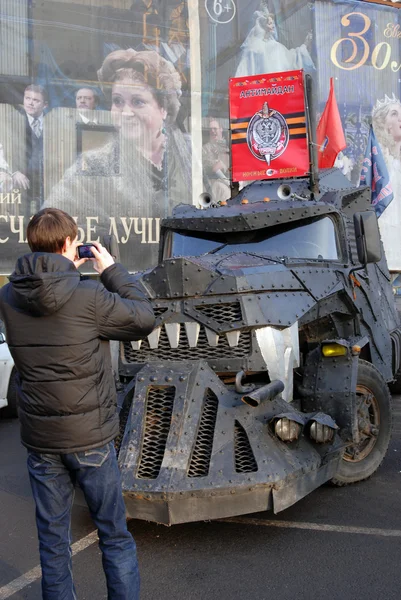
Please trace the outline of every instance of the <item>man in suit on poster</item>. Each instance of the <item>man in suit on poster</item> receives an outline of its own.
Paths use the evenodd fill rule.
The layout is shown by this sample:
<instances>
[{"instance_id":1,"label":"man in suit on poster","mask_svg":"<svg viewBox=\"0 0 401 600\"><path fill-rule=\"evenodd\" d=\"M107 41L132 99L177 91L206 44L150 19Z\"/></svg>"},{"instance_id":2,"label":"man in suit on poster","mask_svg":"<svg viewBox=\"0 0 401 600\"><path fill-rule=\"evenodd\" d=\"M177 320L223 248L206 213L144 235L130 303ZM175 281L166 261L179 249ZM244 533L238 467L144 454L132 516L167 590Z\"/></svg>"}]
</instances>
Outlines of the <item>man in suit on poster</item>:
<instances>
[{"instance_id":1,"label":"man in suit on poster","mask_svg":"<svg viewBox=\"0 0 401 600\"><path fill-rule=\"evenodd\" d=\"M18 171L13 174L13 178L16 184L16 186L27 191L30 202L29 206L27 207L30 214L34 214L39 207L43 198L43 137L44 113L48 106L46 89L39 85L32 84L25 89L21 113L26 115L26 174Z\"/></svg>"},{"instance_id":2,"label":"man in suit on poster","mask_svg":"<svg viewBox=\"0 0 401 600\"><path fill-rule=\"evenodd\" d=\"M80 121L85 124L97 124L97 120L96 117L93 117L93 113L97 108L99 102L99 98L97 94L94 89L90 88L81 88L76 92L75 99L77 108Z\"/></svg>"}]
</instances>

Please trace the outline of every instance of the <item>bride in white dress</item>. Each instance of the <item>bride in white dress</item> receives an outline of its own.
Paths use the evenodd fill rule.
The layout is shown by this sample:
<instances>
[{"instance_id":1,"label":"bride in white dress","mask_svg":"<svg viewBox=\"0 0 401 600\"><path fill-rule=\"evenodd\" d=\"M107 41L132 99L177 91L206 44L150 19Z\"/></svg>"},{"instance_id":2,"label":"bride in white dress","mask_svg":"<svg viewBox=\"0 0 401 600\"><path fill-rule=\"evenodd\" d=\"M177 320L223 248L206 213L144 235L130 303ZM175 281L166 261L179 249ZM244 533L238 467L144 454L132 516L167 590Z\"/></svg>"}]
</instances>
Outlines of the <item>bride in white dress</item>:
<instances>
[{"instance_id":1,"label":"bride in white dress","mask_svg":"<svg viewBox=\"0 0 401 600\"><path fill-rule=\"evenodd\" d=\"M311 40L311 34L309 33L304 44L297 48L289 49L281 43L277 41L277 33L274 19L264 2L262 0L260 10L254 12L255 24L249 33L241 47L241 57L235 75L237 77L290 70L301 69L311 70L315 68L307 47Z\"/></svg>"},{"instance_id":2,"label":"bride in white dress","mask_svg":"<svg viewBox=\"0 0 401 600\"><path fill-rule=\"evenodd\" d=\"M393 189L394 197L392 201L380 216L378 221L388 265L390 271L401 271L401 103L394 95L390 98L386 95L384 100L378 100L372 112L372 124L376 138L381 147Z\"/></svg>"}]
</instances>

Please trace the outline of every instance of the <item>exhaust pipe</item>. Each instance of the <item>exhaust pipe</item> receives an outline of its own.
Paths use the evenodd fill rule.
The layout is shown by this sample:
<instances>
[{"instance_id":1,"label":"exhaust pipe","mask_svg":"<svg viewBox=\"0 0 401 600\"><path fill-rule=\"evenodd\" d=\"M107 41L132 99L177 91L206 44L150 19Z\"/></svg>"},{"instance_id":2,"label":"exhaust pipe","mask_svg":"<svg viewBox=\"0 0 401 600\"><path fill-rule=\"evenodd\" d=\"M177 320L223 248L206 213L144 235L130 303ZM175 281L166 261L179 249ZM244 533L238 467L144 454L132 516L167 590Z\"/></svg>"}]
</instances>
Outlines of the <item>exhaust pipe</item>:
<instances>
[{"instance_id":1,"label":"exhaust pipe","mask_svg":"<svg viewBox=\"0 0 401 600\"><path fill-rule=\"evenodd\" d=\"M270 383L250 393L246 394L242 397L242 401L252 407L258 407L261 403L266 401L271 400L279 394L284 391L284 383L280 380L275 380Z\"/></svg>"}]
</instances>

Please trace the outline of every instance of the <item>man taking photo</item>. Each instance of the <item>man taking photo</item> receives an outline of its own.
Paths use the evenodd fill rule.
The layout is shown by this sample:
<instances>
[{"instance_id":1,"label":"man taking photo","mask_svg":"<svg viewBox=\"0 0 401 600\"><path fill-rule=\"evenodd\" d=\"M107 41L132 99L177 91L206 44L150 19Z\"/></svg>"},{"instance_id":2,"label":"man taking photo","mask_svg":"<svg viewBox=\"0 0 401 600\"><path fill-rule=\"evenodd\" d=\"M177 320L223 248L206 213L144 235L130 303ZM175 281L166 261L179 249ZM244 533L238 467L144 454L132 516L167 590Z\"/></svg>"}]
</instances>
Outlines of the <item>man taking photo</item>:
<instances>
[{"instance_id":1,"label":"man taking photo","mask_svg":"<svg viewBox=\"0 0 401 600\"><path fill-rule=\"evenodd\" d=\"M137 340L146 337L154 327L154 316L150 303L132 277L121 264L116 264L106 249L96 242L92 250L94 267L101 276L101 282L81 278L77 268L88 259L77 260L77 224L68 214L58 209L46 208L33 217L27 228L27 238L32 253L19 258L9 283L0 290L0 314L5 324L8 344L20 377L19 408L22 443L28 448L28 469L35 503L42 574L42 591L44 600L72 600L76 598L71 569L70 522L75 482L81 486L98 531L109 600L137 600L139 596L139 578L135 542L127 529L120 477L113 442L118 433L119 425L116 410L116 397L108 340Z\"/></svg>"}]
</instances>

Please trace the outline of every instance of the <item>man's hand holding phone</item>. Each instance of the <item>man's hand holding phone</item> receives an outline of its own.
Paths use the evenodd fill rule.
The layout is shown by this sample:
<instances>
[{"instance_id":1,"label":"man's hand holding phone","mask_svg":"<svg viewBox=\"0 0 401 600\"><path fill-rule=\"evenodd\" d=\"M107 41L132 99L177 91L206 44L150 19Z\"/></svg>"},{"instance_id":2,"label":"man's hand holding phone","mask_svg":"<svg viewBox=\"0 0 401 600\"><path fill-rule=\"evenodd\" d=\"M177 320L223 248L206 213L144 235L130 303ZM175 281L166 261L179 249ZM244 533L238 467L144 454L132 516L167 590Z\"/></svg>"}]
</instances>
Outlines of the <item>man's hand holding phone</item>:
<instances>
[{"instance_id":1,"label":"man's hand holding phone","mask_svg":"<svg viewBox=\"0 0 401 600\"><path fill-rule=\"evenodd\" d=\"M77 254L79 259L86 259L90 260L93 264L95 270L100 274L107 268L115 262L113 258L104 246L97 242L94 242L89 244L84 244L77 247Z\"/></svg>"}]
</instances>

